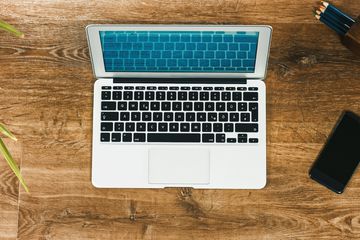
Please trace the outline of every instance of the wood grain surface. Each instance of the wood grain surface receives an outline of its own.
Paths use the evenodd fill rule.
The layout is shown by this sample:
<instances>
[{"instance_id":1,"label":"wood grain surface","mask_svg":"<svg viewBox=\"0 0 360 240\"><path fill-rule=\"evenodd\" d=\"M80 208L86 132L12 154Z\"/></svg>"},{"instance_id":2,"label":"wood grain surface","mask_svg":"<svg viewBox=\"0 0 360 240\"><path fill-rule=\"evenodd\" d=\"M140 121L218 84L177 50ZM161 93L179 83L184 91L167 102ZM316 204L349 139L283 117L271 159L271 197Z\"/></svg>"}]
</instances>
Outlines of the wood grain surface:
<instances>
[{"instance_id":1,"label":"wood grain surface","mask_svg":"<svg viewBox=\"0 0 360 240\"><path fill-rule=\"evenodd\" d=\"M0 239L127 239L315 239L360 239L360 172L356 172L344 194L337 195L310 180L307 173L342 110L348 109L360 114L360 59L343 47L336 35L314 19L311 14L312 7L316 5L316 1L255 0L175 0L171 1L153 0L75 0L71 1L37 0L0 0L0 18L9 22L25 32L25 39L16 39L0 31L0 120L9 126L20 139L19 143L9 145L21 166L22 172L30 188L30 195L25 192L0 158ZM90 183L91 157L93 76L89 56L84 27L94 23L157 23L268 24L274 28L267 79L267 142L268 184L263 190L193 190L189 188L175 188L158 190L110 189L96 189ZM353 16L360 15L360 1L345 0L334 3Z\"/></svg>"}]
</instances>

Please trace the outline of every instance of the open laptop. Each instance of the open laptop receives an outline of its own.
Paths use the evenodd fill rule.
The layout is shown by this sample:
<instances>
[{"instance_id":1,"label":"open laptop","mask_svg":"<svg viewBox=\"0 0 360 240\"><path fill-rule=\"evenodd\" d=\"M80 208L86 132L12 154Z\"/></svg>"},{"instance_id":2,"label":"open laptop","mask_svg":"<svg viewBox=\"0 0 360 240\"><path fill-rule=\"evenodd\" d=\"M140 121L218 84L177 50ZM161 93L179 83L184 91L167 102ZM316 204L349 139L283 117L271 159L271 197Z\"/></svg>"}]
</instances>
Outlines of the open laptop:
<instances>
[{"instance_id":1,"label":"open laptop","mask_svg":"<svg viewBox=\"0 0 360 240\"><path fill-rule=\"evenodd\" d=\"M268 26L180 25L91 25L86 28L92 63L96 80L94 88L93 122L92 182L95 187L108 188L145 188L188 187L214 189L262 189L266 183L266 108L265 79L272 28Z\"/></svg>"}]
</instances>

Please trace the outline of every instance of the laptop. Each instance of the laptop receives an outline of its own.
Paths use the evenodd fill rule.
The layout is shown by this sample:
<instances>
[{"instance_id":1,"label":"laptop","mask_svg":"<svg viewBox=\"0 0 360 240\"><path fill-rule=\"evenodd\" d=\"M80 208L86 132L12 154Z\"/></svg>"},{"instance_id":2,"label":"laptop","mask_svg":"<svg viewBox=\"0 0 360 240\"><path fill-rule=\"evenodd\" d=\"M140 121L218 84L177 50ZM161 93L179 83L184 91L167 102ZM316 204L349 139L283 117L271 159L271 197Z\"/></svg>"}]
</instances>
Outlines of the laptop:
<instances>
[{"instance_id":1,"label":"laptop","mask_svg":"<svg viewBox=\"0 0 360 240\"><path fill-rule=\"evenodd\" d=\"M265 78L272 30L270 26L204 25L89 25L86 29L93 70L96 80L94 87L93 113L92 184L99 188L148 188L189 187L203 189L260 189L266 185L266 103Z\"/></svg>"}]
</instances>

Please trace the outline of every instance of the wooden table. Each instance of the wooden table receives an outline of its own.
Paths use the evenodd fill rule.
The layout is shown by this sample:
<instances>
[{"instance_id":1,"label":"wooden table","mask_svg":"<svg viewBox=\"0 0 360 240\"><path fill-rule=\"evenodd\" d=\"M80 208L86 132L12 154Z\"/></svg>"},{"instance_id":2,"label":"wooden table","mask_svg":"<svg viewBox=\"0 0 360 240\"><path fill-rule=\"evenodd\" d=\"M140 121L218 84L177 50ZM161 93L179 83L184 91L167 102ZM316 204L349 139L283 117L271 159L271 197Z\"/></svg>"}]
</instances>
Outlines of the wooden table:
<instances>
[{"instance_id":1,"label":"wooden table","mask_svg":"<svg viewBox=\"0 0 360 240\"><path fill-rule=\"evenodd\" d=\"M21 166L22 173L30 188L31 194L26 194L2 159L0 159L0 239L168 239L360 239L360 177L358 170L344 194L338 196L310 180L307 173L342 110L349 109L360 114L360 58L355 56L340 44L338 37L312 17L311 11L316 2L311 0L290 2L285 0L271 1L264 0L220 1L216 0L170 1L153 0L101 1L74 0L70 1L46 1L0 0L0 18L13 24L26 33L25 39L17 39L0 31L0 121L5 123L20 138L17 143L7 142L14 156ZM152 23L271 24L274 30L267 79L267 139L268 185L262 190L194 190L186 188L158 190L110 189L95 189L90 183L91 157L93 76L89 56L84 27L93 23ZM354 17L360 13L360 1L342 0L335 3Z\"/></svg>"}]
</instances>

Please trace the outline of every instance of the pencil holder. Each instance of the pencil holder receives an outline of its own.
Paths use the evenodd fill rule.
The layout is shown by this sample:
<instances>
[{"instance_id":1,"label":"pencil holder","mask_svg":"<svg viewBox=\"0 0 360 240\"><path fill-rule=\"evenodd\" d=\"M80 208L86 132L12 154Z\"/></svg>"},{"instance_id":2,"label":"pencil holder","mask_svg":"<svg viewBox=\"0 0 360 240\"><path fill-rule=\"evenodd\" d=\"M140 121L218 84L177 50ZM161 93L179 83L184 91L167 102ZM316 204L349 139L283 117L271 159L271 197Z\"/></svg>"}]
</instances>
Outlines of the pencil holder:
<instances>
[{"instance_id":1,"label":"pencil holder","mask_svg":"<svg viewBox=\"0 0 360 240\"><path fill-rule=\"evenodd\" d=\"M352 26L342 39L342 43L349 49L357 55L359 55L360 57L360 16L358 16L355 23Z\"/></svg>"}]
</instances>

